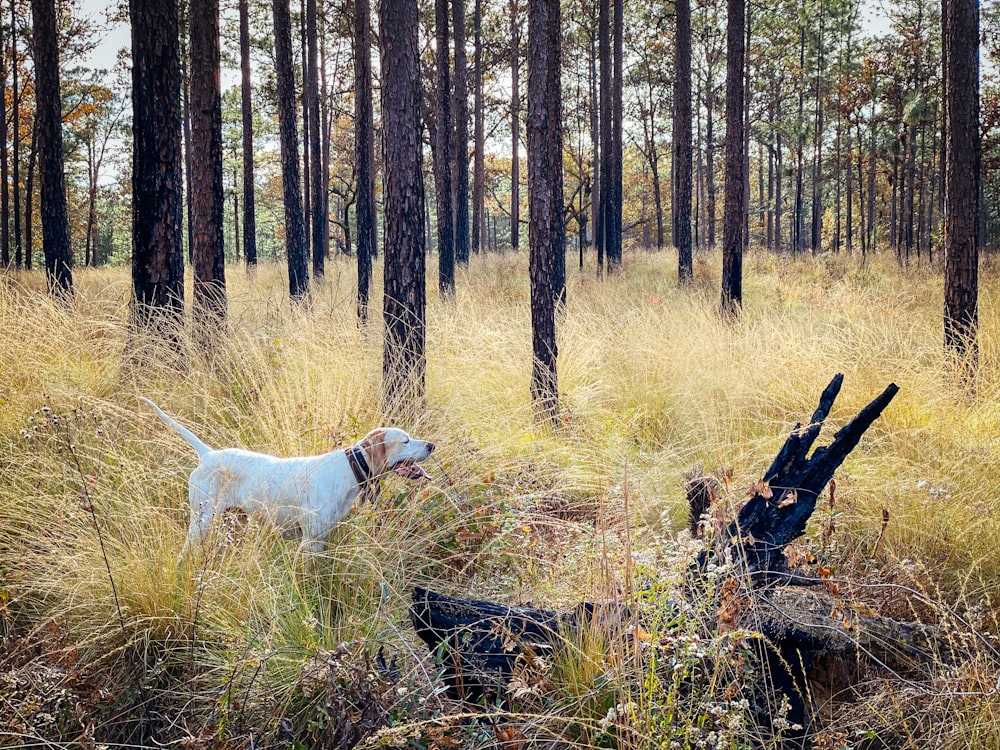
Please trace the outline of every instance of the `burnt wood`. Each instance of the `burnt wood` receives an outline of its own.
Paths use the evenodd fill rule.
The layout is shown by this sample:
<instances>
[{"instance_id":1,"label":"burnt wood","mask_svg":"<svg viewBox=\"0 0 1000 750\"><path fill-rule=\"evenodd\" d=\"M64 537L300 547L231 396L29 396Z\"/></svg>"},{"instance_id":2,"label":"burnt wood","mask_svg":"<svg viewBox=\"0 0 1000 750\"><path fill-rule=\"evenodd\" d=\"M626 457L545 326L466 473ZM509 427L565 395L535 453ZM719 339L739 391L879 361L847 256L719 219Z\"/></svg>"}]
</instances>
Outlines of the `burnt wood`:
<instances>
[{"instance_id":1,"label":"burnt wood","mask_svg":"<svg viewBox=\"0 0 1000 750\"><path fill-rule=\"evenodd\" d=\"M874 617L859 618L847 628L831 595L819 588L774 587L777 582L796 583L781 553L787 544L803 534L820 492L899 390L893 383L835 434L831 444L811 450L842 386L843 375L837 374L825 389L808 425L796 424L764 475L758 492L743 506L715 553L702 553L695 565L691 595L699 595L698 577L710 556L721 552L738 563L734 572L749 585L750 603L739 611L738 621L729 625L754 630L764 636L758 655L771 674L771 698L780 693L788 697L791 711L785 718L804 727L807 720L804 683L814 658L835 657L851 664L866 654L893 668L906 669L931 656L937 628ZM553 653L570 633L598 618L613 633L628 634L631 615L623 605L584 603L567 612L453 597L416 587L410 612L415 631L440 661L451 697L471 702L503 703L516 660L526 652L541 655ZM690 476L687 486L693 534L721 488L715 478ZM770 707L781 703L761 694L756 712L764 727L770 723ZM793 742L806 742L806 731L789 738Z\"/></svg>"},{"instance_id":2,"label":"burnt wood","mask_svg":"<svg viewBox=\"0 0 1000 750\"><path fill-rule=\"evenodd\" d=\"M769 580L786 571L783 550L787 544L804 534L807 523L815 508L817 497L869 428L898 392L898 386L891 384L849 422L837 432L829 445L816 448L811 455L807 455L815 442L841 388L844 376L837 373L823 392L810 422L806 426L797 423L763 477L763 481L770 491L757 492L741 509L735 522L729 528L726 540L734 540L739 552L731 558L745 560L747 571Z\"/></svg>"}]
</instances>

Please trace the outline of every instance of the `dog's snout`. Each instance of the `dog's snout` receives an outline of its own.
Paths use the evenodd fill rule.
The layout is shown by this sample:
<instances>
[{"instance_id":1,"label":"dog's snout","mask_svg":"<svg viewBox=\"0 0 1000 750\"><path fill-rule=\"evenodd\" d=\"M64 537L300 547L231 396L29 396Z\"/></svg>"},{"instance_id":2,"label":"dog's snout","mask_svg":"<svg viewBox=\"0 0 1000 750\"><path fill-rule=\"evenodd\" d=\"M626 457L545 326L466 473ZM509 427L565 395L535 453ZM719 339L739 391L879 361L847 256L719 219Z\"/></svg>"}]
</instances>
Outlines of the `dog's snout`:
<instances>
[{"instance_id":1,"label":"dog's snout","mask_svg":"<svg viewBox=\"0 0 1000 750\"><path fill-rule=\"evenodd\" d=\"M434 443L429 441L427 443L427 447L428 453L432 453L436 447Z\"/></svg>"}]
</instances>

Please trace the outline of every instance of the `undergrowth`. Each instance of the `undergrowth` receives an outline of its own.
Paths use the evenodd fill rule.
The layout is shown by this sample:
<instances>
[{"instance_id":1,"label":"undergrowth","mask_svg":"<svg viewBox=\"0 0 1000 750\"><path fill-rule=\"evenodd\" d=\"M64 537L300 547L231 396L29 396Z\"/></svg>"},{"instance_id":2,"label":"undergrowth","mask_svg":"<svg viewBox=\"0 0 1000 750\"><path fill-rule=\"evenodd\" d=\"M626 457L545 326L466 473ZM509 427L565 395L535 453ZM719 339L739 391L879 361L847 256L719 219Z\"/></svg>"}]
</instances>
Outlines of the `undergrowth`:
<instances>
[{"instance_id":1,"label":"undergrowth","mask_svg":"<svg viewBox=\"0 0 1000 750\"><path fill-rule=\"evenodd\" d=\"M186 477L196 462L191 450L137 400L146 395L194 429L208 443L292 456L345 447L378 424L382 345L377 299L367 330L356 327L350 261L334 260L306 306L289 306L280 267L229 273L229 334L208 359L183 336L180 354L130 336L127 269L79 270L76 301L68 309L45 296L42 277L10 272L0 278L0 325L6 334L0 366L0 745L13 746L183 745L187 747L496 747L737 748L775 746L796 732L781 706L768 706L768 652L750 630L713 626L738 597L723 585L692 598L683 578L698 545L688 533L683 481L692 467L719 471L736 500L758 479L794 422L807 418L832 374L845 372L845 385L827 429L834 430L892 381L902 391L837 474L837 504L820 510L803 545L829 581L843 581L871 611L904 620L961 623L980 640L964 644L967 661L924 664L907 676L869 668L816 710L812 728L817 748L1000 747L994 642L1000 573L997 483L1000 455L997 280L987 267L981 286L981 365L975 393L963 392L942 362L941 277L936 270L832 256L799 260L756 253L745 260L745 315L735 324L717 317L718 264L699 256L693 285L678 288L673 254L635 252L619 275L599 280L589 271L569 273L568 307L559 321L560 425L552 430L533 423L528 396L530 333L526 258L500 255L473 259L450 303L431 298L427 314L427 410L399 425L438 444L423 485L388 479L374 503L357 505L318 557L307 560L259 520L228 513L203 548L178 561L187 523ZM601 624L566 637L568 646L550 658L524 658L504 704L473 712L447 698L436 662L414 638L406 610L414 584L462 596L559 608L594 599L625 604L634 614L625 637Z\"/></svg>"}]
</instances>

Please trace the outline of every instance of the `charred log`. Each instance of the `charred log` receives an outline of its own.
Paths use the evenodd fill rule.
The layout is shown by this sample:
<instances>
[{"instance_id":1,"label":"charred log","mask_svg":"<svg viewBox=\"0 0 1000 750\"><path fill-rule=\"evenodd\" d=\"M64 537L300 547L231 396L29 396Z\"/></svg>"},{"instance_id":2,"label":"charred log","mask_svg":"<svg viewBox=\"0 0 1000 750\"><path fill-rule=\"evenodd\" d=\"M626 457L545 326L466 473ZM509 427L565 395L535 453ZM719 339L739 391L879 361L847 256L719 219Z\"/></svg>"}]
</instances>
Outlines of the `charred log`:
<instances>
[{"instance_id":1,"label":"charred log","mask_svg":"<svg viewBox=\"0 0 1000 750\"><path fill-rule=\"evenodd\" d=\"M698 583L710 559L723 557L730 563L737 607L717 606L711 627L756 631L765 638L751 640L770 681L751 689L760 704L752 708L763 726L767 726L777 705L785 704L781 719L806 727L809 672L818 661L832 658L847 666L869 659L881 666L905 672L929 661L948 657L935 645L939 639L936 626L899 622L853 611L823 587L777 587L774 583L801 583L801 577L788 569L783 552L788 544L803 534L821 491L899 390L893 383L835 434L831 444L811 450L842 386L843 375L837 374L823 392L808 425L797 424L755 488L755 495L742 507L713 549L701 554L695 564L691 596L707 595ZM628 635L633 618L623 606L586 603L566 612L455 598L416 587L410 614L417 634L441 661L451 696L470 702L503 702L518 658L557 652L573 633L600 616L609 633ZM697 536L722 488L717 478L690 475L686 484L692 533ZM805 729L784 738L805 743Z\"/></svg>"},{"instance_id":2,"label":"charred log","mask_svg":"<svg viewBox=\"0 0 1000 750\"><path fill-rule=\"evenodd\" d=\"M726 557L744 563L746 572L755 575L759 582L771 581L787 572L783 553L786 546L805 532L806 525L815 508L818 495L824 489L840 466L898 391L898 386L891 384L848 423L836 433L830 445L816 448L811 455L807 455L815 442L841 388L843 375L837 374L825 389L811 420L806 426L796 425L757 486L755 494L743 507L725 535L724 544L733 548ZM701 562L705 562L709 555L702 555Z\"/></svg>"},{"instance_id":3,"label":"charred log","mask_svg":"<svg viewBox=\"0 0 1000 750\"><path fill-rule=\"evenodd\" d=\"M565 643L567 634L572 633L600 618L614 627L622 628L628 619L624 606L585 602L566 612L526 607L515 607L488 601L457 598L415 587L410 614L417 635L442 662L450 696L473 703L485 702L492 704L503 702L506 688L518 659L535 655L548 656Z\"/></svg>"}]
</instances>

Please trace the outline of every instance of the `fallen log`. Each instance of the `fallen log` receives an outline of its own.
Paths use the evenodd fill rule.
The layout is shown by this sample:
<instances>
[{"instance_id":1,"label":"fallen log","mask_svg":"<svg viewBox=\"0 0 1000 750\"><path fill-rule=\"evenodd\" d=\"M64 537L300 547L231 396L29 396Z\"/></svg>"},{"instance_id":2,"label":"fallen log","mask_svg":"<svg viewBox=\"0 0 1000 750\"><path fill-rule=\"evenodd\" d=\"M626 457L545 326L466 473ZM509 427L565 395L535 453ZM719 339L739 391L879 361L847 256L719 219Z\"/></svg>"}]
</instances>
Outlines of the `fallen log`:
<instances>
[{"instance_id":1,"label":"fallen log","mask_svg":"<svg viewBox=\"0 0 1000 750\"><path fill-rule=\"evenodd\" d=\"M732 566L729 575L739 580L741 603L726 616L725 629L742 629L759 634L766 646L758 650L759 658L771 672L770 689L785 696L786 720L806 724L805 683L815 656L832 654L853 659L869 654L895 669L929 656L934 638L933 627L885 620L877 617L855 618L852 629L826 592L809 589L806 593L775 584L797 582L782 553L789 543L803 534L820 492L899 390L893 383L835 434L831 444L811 450L841 388L844 376L837 374L823 392L809 424L797 424L746 502L714 547L700 554L694 566L693 597L702 595L700 580L710 560L722 558ZM439 656L451 696L470 702L502 702L517 660L527 654L549 654L566 642L566 636L601 613L604 621L614 623L619 634L628 633L629 614L623 606L586 603L564 612L452 597L416 587L410 616L418 636ZM696 477L688 484L692 533L698 533L700 516L707 511L719 487L709 478ZM781 699L764 702L765 706L781 705ZM723 607L717 608L715 617L722 619Z\"/></svg>"},{"instance_id":2,"label":"fallen log","mask_svg":"<svg viewBox=\"0 0 1000 750\"><path fill-rule=\"evenodd\" d=\"M547 657L564 642L567 634L578 631L598 618L614 627L628 620L623 607L587 601L566 612L520 606L510 606L490 601L456 598L415 586L412 596L411 620L418 637L442 658L445 678L451 697L473 703L484 702L491 704L502 702L517 660L527 654Z\"/></svg>"}]
</instances>

